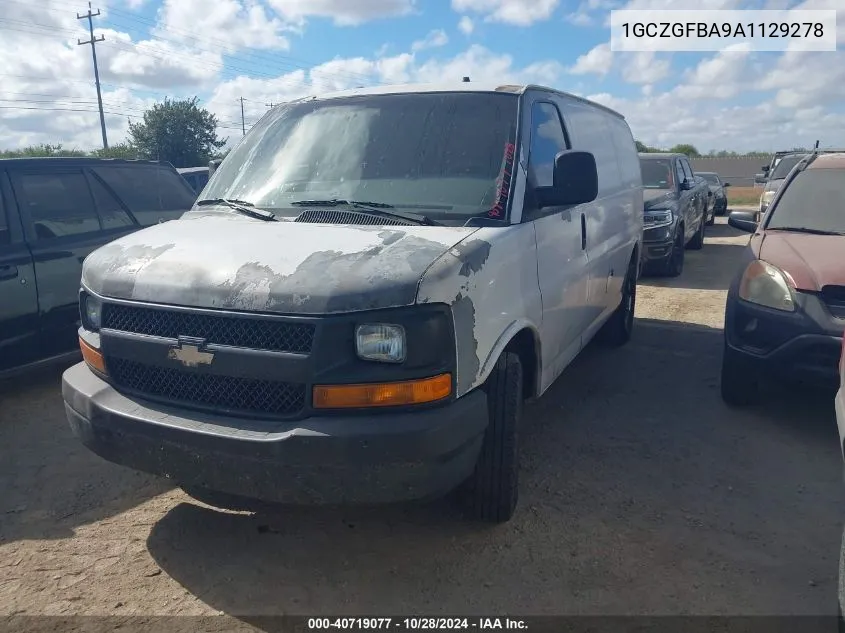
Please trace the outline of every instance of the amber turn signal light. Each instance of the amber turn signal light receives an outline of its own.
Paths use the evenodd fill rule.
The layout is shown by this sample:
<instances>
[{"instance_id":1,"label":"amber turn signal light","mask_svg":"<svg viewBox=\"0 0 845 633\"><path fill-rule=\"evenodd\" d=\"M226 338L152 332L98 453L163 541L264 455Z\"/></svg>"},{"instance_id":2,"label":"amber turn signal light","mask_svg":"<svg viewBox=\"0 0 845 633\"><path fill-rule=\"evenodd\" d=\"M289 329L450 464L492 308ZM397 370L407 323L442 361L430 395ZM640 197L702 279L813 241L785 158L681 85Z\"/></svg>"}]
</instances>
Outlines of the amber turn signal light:
<instances>
[{"instance_id":1,"label":"amber turn signal light","mask_svg":"<svg viewBox=\"0 0 845 633\"><path fill-rule=\"evenodd\" d=\"M83 358L89 366L103 374L106 374L104 359L101 353L96 349L87 343L80 337L79 339L79 343Z\"/></svg>"},{"instance_id":2,"label":"amber turn signal light","mask_svg":"<svg viewBox=\"0 0 845 633\"><path fill-rule=\"evenodd\" d=\"M316 385L313 390L313 405L315 409L359 408L410 405L434 402L449 397L452 392L452 375L447 373L433 377L417 380L397 382L348 385Z\"/></svg>"}]
</instances>

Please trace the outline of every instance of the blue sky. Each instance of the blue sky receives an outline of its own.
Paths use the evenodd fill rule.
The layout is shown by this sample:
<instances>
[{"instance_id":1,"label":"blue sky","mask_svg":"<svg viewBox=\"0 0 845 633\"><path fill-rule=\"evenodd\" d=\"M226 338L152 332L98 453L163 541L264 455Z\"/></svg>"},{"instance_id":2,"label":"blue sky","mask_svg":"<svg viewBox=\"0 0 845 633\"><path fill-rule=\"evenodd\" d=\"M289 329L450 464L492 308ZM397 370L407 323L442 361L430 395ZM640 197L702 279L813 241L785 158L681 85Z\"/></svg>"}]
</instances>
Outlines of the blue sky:
<instances>
[{"instance_id":1,"label":"blue sky","mask_svg":"<svg viewBox=\"0 0 845 633\"><path fill-rule=\"evenodd\" d=\"M684 5L676 0L213 0L110 0L92 5L103 13L95 21L95 32L107 39L97 46L110 141L124 140L129 119L137 119L156 99L196 95L221 120L220 134L235 142L240 136L240 97L244 98L247 125L267 111L265 104L329 90L361 85L424 81L459 80L465 74L476 80L543 83L590 98L615 108L626 116L637 138L662 147L689 141L701 149L768 150L807 144L821 137L823 145L845 145L845 61L842 53L754 53L731 51L704 53L611 53L606 22L610 8L671 9L724 8L839 8L839 43L845 40L845 0L698 0ZM37 7L26 0L6 0L15 11L0 16L0 74L8 91L0 121L0 148L47 142L87 148L100 144L89 47L77 46L77 38L87 38L86 21L75 19L88 5L72 0L48 0Z\"/></svg>"}]
</instances>

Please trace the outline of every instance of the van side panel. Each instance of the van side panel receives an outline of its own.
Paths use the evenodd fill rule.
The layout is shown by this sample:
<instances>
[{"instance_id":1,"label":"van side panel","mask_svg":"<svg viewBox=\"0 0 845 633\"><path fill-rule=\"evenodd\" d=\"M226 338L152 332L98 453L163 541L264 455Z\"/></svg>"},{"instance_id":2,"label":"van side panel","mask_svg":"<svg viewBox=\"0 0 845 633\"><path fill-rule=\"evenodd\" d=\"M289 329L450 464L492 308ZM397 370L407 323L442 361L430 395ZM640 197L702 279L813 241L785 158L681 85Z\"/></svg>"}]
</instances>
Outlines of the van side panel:
<instances>
[{"instance_id":1,"label":"van side panel","mask_svg":"<svg viewBox=\"0 0 845 633\"><path fill-rule=\"evenodd\" d=\"M445 253L430 267L421 280L418 292L418 303L446 303L452 307L455 324L457 359L457 397L462 396L483 383L509 339L524 327L538 332L542 311L537 274L536 241L532 222L503 228L483 227Z\"/></svg>"},{"instance_id":2,"label":"van side panel","mask_svg":"<svg viewBox=\"0 0 845 633\"><path fill-rule=\"evenodd\" d=\"M564 96L557 96L558 102L569 129L573 148L594 153L598 169L599 191L597 199L589 205L583 205L587 210L587 247L590 264L589 303L593 316L584 341L584 345L619 305L623 280L633 253L642 236L642 191L638 159L633 138L624 120L604 110Z\"/></svg>"}]
</instances>

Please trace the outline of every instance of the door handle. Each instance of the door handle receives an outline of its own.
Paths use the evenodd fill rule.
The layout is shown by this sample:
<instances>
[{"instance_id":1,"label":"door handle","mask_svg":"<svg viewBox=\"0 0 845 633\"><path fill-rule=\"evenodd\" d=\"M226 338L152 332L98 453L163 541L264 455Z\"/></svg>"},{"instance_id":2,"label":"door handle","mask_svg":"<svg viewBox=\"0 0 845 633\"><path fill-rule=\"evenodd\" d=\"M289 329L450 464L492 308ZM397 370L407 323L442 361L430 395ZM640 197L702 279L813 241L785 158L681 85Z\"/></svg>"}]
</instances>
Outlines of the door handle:
<instances>
[{"instance_id":1,"label":"door handle","mask_svg":"<svg viewBox=\"0 0 845 633\"><path fill-rule=\"evenodd\" d=\"M585 215L583 212L581 215L581 246L582 250L586 250L586 243L587 239L586 230L586 220Z\"/></svg>"},{"instance_id":2,"label":"door handle","mask_svg":"<svg viewBox=\"0 0 845 633\"><path fill-rule=\"evenodd\" d=\"M16 278L18 275L18 270L17 266L8 265L4 266L0 266L0 280L7 280Z\"/></svg>"}]
</instances>

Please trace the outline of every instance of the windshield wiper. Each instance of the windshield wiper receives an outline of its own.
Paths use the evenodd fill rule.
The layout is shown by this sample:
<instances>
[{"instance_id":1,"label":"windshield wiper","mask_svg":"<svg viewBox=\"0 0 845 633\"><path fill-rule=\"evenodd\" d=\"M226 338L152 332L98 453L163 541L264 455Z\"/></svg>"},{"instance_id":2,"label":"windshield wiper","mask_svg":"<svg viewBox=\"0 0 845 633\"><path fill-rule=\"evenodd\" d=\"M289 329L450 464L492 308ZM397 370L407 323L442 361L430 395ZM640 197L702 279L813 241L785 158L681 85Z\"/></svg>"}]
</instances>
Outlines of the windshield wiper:
<instances>
[{"instance_id":1,"label":"windshield wiper","mask_svg":"<svg viewBox=\"0 0 845 633\"><path fill-rule=\"evenodd\" d=\"M218 198L214 199L207 199L196 201L196 206L219 205L227 206L244 215L257 219L267 221L278 221L274 213L255 207L254 203L233 199Z\"/></svg>"},{"instance_id":2,"label":"windshield wiper","mask_svg":"<svg viewBox=\"0 0 845 633\"><path fill-rule=\"evenodd\" d=\"M782 227L766 227L766 230L788 231L811 234L822 235L833 235L838 236L845 235L845 232L835 231L831 231L806 227Z\"/></svg>"},{"instance_id":3,"label":"windshield wiper","mask_svg":"<svg viewBox=\"0 0 845 633\"><path fill-rule=\"evenodd\" d=\"M339 199L317 199L313 200L300 200L289 203L294 206L347 206L362 210L372 215L384 217L404 219L423 225L437 226L442 226L442 223L436 221L425 215L419 214L396 211L394 206L384 202L354 201Z\"/></svg>"}]
</instances>

